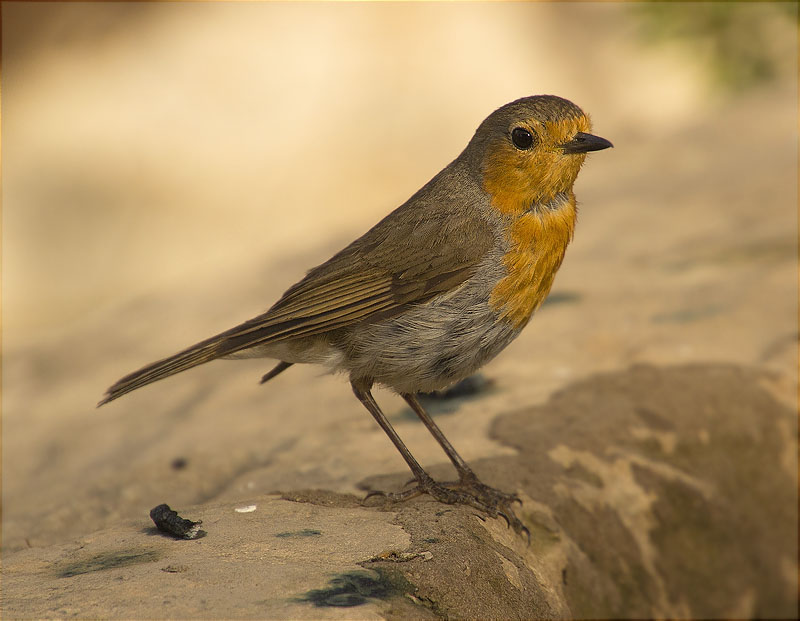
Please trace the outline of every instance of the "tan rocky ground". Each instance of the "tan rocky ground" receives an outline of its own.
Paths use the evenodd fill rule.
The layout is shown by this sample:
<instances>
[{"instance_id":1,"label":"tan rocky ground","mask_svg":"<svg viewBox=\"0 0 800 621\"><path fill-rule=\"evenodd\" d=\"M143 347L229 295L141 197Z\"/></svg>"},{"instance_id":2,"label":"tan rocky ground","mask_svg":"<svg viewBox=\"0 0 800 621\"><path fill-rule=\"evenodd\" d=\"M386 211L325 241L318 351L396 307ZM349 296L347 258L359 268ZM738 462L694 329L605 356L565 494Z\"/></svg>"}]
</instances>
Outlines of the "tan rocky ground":
<instances>
[{"instance_id":1,"label":"tan rocky ground","mask_svg":"<svg viewBox=\"0 0 800 621\"><path fill-rule=\"evenodd\" d=\"M547 618L582 617L770 618L791 617L796 609L796 418L761 385L774 378L733 366L698 364L672 368L638 365L627 371L596 376L565 388L543 405L496 418L489 436L517 450L515 455L478 460L475 467L485 480L521 494L520 516L530 531L530 544L498 519L484 520L467 508L422 501L395 507L363 506L356 495L298 490L281 495L239 494L239 503L208 501L185 510L193 520L200 518L207 536L190 542L164 537L144 520L125 519L67 543L26 549L9 556L4 565L5 610L11 617L129 617L396 618ZM365 486L400 486L407 474L365 481Z\"/></svg>"},{"instance_id":2,"label":"tan rocky ground","mask_svg":"<svg viewBox=\"0 0 800 621\"><path fill-rule=\"evenodd\" d=\"M734 96L710 95L700 86L698 63L676 52L639 48L633 18L621 5L445 5L288 6L283 5L3 5L3 615L10 617L448 617L794 616L797 603L797 83L781 79ZM432 410L451 441L490 483L521 493L531 547L496 520L481 521L470 511L421 500L391 508L359 505L365 487L400 487L408 477L403 462L341 379L295 367L261 387L264 361L215 362L95 410L94 405L108 385L127 371L259 313L305 271L382 217L458 153L479 121L495 106L533 91L562 93L591 111L597 132L615 142L615 148L590 157L576 188L581 205L578 231L550 298L524 334L482 372L487 384L476 396L438 402ZM438 476L452 476L439 449L397 397L375 394L416 456ZM154 533L147 512L162 501L202 524L208 535L195 541L172 541ZM566 31L576 49L553 55Z\"/></svg>"}]
</instances>

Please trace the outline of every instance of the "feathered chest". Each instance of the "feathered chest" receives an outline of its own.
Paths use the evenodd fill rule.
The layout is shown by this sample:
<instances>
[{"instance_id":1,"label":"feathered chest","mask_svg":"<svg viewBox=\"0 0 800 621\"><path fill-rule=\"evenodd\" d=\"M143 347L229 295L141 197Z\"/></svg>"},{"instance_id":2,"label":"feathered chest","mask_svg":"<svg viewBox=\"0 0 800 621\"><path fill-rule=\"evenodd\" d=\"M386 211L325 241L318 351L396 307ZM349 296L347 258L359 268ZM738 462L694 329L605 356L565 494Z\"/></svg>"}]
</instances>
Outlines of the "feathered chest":
<instances>
[{"instance_id":1,"label":"feathered chest","mask_svg":"<svg viewBox=\"0 0 800 621\"><path fill-rule=\"evenodd\" d=\"M575 196L569 192L555 208L532 209L510 220L506 232L509 248L503 259L506 274L492 289L489 302L492 308L517 328L522 328L548 295L556 273L562 262L567 247L572 238L576 219Z\"/></svg>"}]
</instances>

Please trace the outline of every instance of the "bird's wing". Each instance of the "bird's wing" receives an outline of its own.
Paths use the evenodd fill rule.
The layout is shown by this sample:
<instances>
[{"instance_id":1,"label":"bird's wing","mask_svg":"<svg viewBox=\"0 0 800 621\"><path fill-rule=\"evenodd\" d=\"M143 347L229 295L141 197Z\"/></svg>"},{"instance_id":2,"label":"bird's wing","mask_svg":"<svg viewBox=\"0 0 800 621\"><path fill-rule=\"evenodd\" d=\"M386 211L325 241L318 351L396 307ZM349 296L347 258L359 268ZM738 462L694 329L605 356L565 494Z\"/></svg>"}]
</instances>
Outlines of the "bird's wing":
<instances>
[{"instance_id":1,"label":"bird's wing","mask_svg":"<svg viewBox=\"0 0 800 621\"><path fill-rule=\"evenodd\" d=\"M361 238L323 264L310 271L306 277L287 291L278 302L265 313L229 331L220 345L220 355L226 355L246 348L297 337L318 334L374 318L391 316L410 304L422 302L458 287L471 275L494 241L493 234L478 217L459 216L454 224L452 214L434 211L423 218L387 218Z\"/></svg>"},{"instance_id":2,"label":"bird's wing","mask_svg":"<svg viewBox=\"0 0 800 621\"><path fill-rule=\"evenodd\" d=\"M206 362L250 348L298 337L315 335L379 317L391 317L410 304L419 303L456 288L469 277L494 243L494 234L479 216L460 213L456 216L446 205L417 205L398 208L364 235L326 262L310 271L305 278L289 289L274 306L264 313L229 330L198 343L177 354L151 364L124 377L110 387L100 405L145 385Z\"/></svg>"}]
</instances>

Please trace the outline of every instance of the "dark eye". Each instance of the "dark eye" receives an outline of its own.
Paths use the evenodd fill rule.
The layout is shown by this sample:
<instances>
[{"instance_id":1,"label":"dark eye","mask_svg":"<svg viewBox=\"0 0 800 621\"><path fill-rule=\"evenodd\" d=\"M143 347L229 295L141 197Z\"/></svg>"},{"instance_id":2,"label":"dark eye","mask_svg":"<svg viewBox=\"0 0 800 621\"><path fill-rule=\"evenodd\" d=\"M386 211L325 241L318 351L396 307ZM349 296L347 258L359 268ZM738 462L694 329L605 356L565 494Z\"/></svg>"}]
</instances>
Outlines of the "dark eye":
<instances>
[{"instance_id":1,"label":"dark eye","mask_svg":"<svg viewBox=\"0 0 800 621\"><path fill-rule=\"evenodd\" d=\"M527 129L520 127L512 129L511 135L513 144L519 149L524 150L530 149L534 141L533 135Z\"/></svg>"}]
</instances>

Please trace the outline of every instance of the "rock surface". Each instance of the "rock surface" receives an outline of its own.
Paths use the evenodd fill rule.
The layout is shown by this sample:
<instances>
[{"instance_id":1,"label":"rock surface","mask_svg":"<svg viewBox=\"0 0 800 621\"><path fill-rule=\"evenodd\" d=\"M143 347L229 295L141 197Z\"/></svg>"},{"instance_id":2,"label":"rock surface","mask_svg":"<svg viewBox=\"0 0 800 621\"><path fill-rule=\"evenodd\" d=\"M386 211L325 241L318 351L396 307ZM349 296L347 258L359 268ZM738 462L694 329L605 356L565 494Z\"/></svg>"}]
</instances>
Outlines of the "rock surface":
<instances>
[{"instance_id":1,"label":"rock surface","mask_svg":"<svg viewBox=\"0 0 800 621\"><path fill-rule=\"evenodd\" d=\"M518 451L516 455L482 460L474 465L485 481L521 495L519 514L530 531L530 543L507 528L501 519L484 519L469 509L420 500L379 508L361 505L355 496L305 490L252 498L242 505L212 503L185 510L194 519L201 519L208 536L194 541L169 540L142 519L119 524L71 543L17 552L4 561L4 612L13 617L87 617L436 618L727 618L792 617L797 609L797 521L796 420L792 412L764 390L765 375L738 367L696 365L668 368L639 365L626 372L592 377L563 389L541 406L496 418L491 435ZM402 486L406 474L380 483Z\"/></svg>"}]
</instances>

